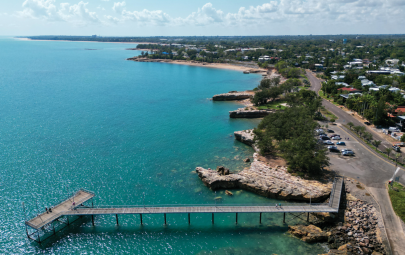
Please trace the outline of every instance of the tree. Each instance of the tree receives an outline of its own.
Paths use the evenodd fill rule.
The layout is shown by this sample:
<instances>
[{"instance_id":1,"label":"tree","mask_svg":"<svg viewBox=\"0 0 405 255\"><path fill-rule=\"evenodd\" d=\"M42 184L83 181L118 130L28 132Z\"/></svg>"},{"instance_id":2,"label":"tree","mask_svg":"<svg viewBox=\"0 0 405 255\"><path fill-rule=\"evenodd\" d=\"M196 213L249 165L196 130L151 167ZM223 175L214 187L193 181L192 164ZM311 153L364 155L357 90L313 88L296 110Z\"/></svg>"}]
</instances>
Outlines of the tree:
<instances>
[{"instance_id":1,"label":"tree","mask_svg":"<svg viewBox=\"0 0 405 255\"><path fill-rule=\"evenodd\" d=\"M363 126L359 126L358 130L359 129L360 136L362 136L363 133L364 135L366 128Z\"/></svg>"},{"instance_id":2,"label":"tree","mask_svg":"<svg viewBox=\"0 0 405 255\"><path fill-rule=\"evenodd\" d=\"M400 139L401 142L405 142L405 135L402 135Z\"/></svg>"},{"instance_id":3,"label":"tree","mask_svg":"<svg viewBox=\"0 0 405 255\"><path fill-rule=\"evenodd\" d=\"M356 133L359 133L360 129L360 126L354 126L353 128Z\"/></svg>"},{"instance_id":4,"label":"tree","mask_svg":"<svg viewBox=\"0 0 405 255\"><path fill-rule=\"evenodd\" d=\"M381 141L375 140L373 142L374 146L375 144L376 150L378 148L381 143Z\"/></svg>"},{"instance_id":5,"label":"tree","mask_svg":"<svg viewBox=\"0 0 405 255\"><path fill-rule=\"evenodd\" d=\"M370 141L372 138L372 134L367 132L364 132L363 136L366 140Z\"/></svg>"},{"instance_id":6,"label":"tree","mask_svg":"<svg viewBox=\"0 0 405 255\"><path fill-rule=\"evenodd\" d=\"M386 148L385 150L387 153L387 155L390 159L390 153L392 152L392 148Z\"/></svg>"},{"instance_id":7,"label":"tree","mask_svg":"<svg viewBox=\"0 0 405 255\"><path fill-rule=\"evenodd\" d=\"M331 123L335 122L335 120L333 117L331 120L330 118L330 122L333 122Z\"/></svg>"},{"instance_id":8,"label":"tree","mask_svg":"<svg viewBox=\"0 0 405 255\"><path fill-rule=\"evenodd\" d=\"M400 153L396 153L395 155L396 167L397 165L398 158L402 157L401 156L401 154Z\"/></svg>"},{"instance_id":9,"label":"tree","mask_svg":"<svg viewBox=\"0 0 405 255\"><path fill-rule=\"evenodd\" d=\"M278 86L280 82L280 78L278 77L274 77L276 78L268 79L262 79L258 87L257 88L261 90L270 88L270 87L274 86Z\"/></svg>"},{"instance_id":10,"label":"tree","mask_svg":"<svg viewBox=\"0 0 405 255\"><path fill-rule=\"evenodd\" d=\"M355 125L351 122L350 121L347 125L351 128L350 129Z\"/></svg>"}]
</instances>

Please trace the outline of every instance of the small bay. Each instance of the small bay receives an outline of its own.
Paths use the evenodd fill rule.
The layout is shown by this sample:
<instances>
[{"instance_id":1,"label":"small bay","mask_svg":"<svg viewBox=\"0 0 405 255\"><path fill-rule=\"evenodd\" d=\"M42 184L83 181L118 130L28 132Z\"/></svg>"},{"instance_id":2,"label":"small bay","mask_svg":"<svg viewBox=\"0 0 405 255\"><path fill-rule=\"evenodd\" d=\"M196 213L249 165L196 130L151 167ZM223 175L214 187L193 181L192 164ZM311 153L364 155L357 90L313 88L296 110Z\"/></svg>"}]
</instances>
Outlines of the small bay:
<instances>
[{"instance_id":1,"label":"small bay","mask_svg":"<svg viewBox=\"0 0 405 255\"><path fill-rule=\"evenodd\" d=\"M197 166L214 168L221 164L236 172L248 166L242 160L253 155L253 149L234 140L233 131L254 128L260 120L229 119L228 112L243 106L230 102L213 102L209 99L215 94L236 90L254 89L262 76L236 71L161 63L140 63L125 60L141 52L124 50L135 45L127 44L83 42L24 41L0 37L0 203L0 254L207 254L318 254L325 250L319 245L309 245L286 234L287 228L282 222L282 214L263 214L263 224L259 225L259 214L243 214L239 216L239 224L235 226L235 214L215 214L215 225L211 225L211 215L192 214L190 227L186 215L168 215L168 226L163 226L163 215L144 216L144 226L140 226L139 215L120 216L120 225L116 226L114 216L98 216L95 227L86 219L60 233L41 246L26 240L22 202L29 217L60 201L81 187L96 192L95 205L215 204L215 197L222 196L222 203L243 204L254 203L273 204L280 201L264 198L248 192L235 190L232 197L225 195L224 191L213 192L204 186L194 171Z\"/></svg>"}]
</instances>

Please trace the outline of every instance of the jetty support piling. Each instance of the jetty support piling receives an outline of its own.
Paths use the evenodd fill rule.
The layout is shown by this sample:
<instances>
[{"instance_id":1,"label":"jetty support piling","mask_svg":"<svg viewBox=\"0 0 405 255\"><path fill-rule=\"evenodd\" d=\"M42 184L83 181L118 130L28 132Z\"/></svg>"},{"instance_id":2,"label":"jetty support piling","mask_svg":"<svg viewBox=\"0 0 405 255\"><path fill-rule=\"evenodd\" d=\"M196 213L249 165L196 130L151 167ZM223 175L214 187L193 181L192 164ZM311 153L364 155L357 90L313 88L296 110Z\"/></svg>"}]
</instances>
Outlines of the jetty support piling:
<instances>
[{"instance_id":1,"label":"jetty support piling","mask_svg":"<svg viewBox=\"0 0 405 255\"><path fill-rule=\"evenodd\" d=\"M238 213L236 213L236 224L238 224Z\"/></svg>"},{"instance_id":2,"label":"jetty support piling","mask_svg":"<svg viewBox=\"0 0 405 255\"><path fill-rule=\"evenodd\" d=\"M212 224L214 224L214 213L212 213Z\"/></svg>"},{"instance_id":3,"label":"jetty support piling","mask_svg":"<svg viewBox=\"0 0 405 255\"><path fill-rule=\"evenodd\" d=\"M92 225L95 226L94 221L94 215L91 215L92 221Z\"/></svg>"},{"instance_id":4,"label":"jetty support piling","mask_svg":"<svg viewBox=\"0 0 405 255\"><path fill-rule=\"evenodd\" d=\"M262 213L260 213L259 224L263 223L262 222Z\"/></svg>"},{"instance_id":5,"label":"jetty support piling","mask_svg":"<svg viewBox=\"0 0 405 255\"><path fill-rule=\"evenodd\" d=\"M143 224L142 213L141 215L140 213L140 222L142 226Z\"/></svg>"},{"instance_id":6,"label":"jetty support piling","mask_svg":"<svg viewBox=\"0 0 405 255\"><path fill-rule=\"evenodd\" d=\"M119 225L118 216L118 214L116 214L116 219L117 227Z\"/></svg>"},{"instance_id":7,"label":"jetty support piling","mask_svg":"<svg viewBox=\"0 0 405 255\"><path fill-rule=\"evenodd\" d=\"M283 216L283 223L285 223L285 217L286 213L284 211Z\"/></svg>"},{"instance_id":8,"label":"jetty support piling","mask_svg":"<svg viewBox=\"0 0 405 255\"><path fill-rule=\"evenodd\" d=\"M166 213L164 213L164 224L167 225L166 217Z\"/></svg>"},{"instance_id":9,"label":"jetty support piling","mask_svg":"<svg viewBox=\"0 0 405 255\"><path fill-rule=\"evenodd\" d=\"M190 226L190 213L188 213L188 223Z\"/></svg>"}]
</instances>

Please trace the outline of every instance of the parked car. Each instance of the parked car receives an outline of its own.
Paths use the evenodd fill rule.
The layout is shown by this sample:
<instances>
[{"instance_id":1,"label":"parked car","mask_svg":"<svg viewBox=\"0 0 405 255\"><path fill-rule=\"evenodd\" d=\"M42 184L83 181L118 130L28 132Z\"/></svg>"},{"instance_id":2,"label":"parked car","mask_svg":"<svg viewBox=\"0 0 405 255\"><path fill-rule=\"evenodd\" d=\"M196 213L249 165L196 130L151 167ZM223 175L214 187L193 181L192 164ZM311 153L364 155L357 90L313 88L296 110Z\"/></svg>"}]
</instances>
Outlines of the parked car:
<instances>
[{"instance_id":1,"label":"parked car","mask_svg":"<svg viewBox=\"0 0 405 255\"><path fill-rule=\"evenodd\" d=\"M314 130L319 134L323 134L324 132L324 130L322 129L316 129L318 130Z\"/></svg>"},{"instance_id":2,"label":"parked car","mask_svg":"<svg viewBox=\"0 0 405 255\"><path fill-rule=\"evenodd\" d=\"M334 145L334 143L329 140L327 140L323 142L324 144L329 145Z\"/></svg>"},{"instance_id":3,"label":"parked car","mask_svg":"<svg viewBox=\"0 0 405 255\"><path fill-rule=\"evenodd\" d=\"M334 152L339 152L338 148L335 146L328 146L329 151Z\"/></svg>"},{"instance_id":4,"label":"parked car","mask_svg":"<svg viewBox=\"0 0 405 255\"><path fill-rule=\"evenodd\" d=\"M329 132L327 133L334 133L334 131L330 129L326 130Z\"/></svg>"},{"instance_id":5,"label":"parked car","mask_svg":"<svg viewBox=\"0 0 405 255\"><path fill-rule=\"evenodd\" d=\"M364 124L368 125L372 125L371 124L370 122L364 122Z\"/></svg>"},{"instance_id":6,"label":"parked car","mask_svg":"<svg viewBox=\"0 0 405 255\"><path fill-rule=\"evenodd\" d=\"M340 141L335 144L337 145L345 145L345 142L341 141Z\"/></svg>"},{"instance_id":7,"label":"parked car","mask_svg":"<svg viewBox=\"0 0 405 255\"><path fill-rule=\"evenodd\" d=\"M335 136L331 139L334 140L341 140L340 136Z\"/></svg>"},{"instance_id":8,"label":"parked car","mask_svg":"<svg viewBox=\"0 0 405 255\"><path fill-rule=\"evenodd\" d=\"M326 136L319 137L323 140L330 140L330 138Z\"/></svg>"},{"instance_id":9,"label":"parked car","mask_svg":"<svg viewBox=\"0 0 405 255\"><path fill-rule=\"evenodd\" d=\"M342 153L346 152L350 152L355 153L350 149L342 149L341 151Z\"/></svg>"},{"instance_id":10,"label":"parked car","mask_svg":"<svg viewBox=\"0 0 405 255\"><path fill-rule=\"evenodd\" d=\"M320 134L319 137L328 136L325 134Z\"/></svg>"},{"instance_id":11,"label":"parked car","mask_svg":"<svg viewBox=\"0 0 405 255\"><path fill-rule=\"evenodd\" d=\"M353 156L354 154L354 152L349 150L349 151L342 152L342 156Z\"/></svg>"},{"instance_id":12,"label":"parked car","mask_svg":"<svg viewBox=\"0 0 405 255\"><path fill-rule=\"evenodd\" d=\"M396 145L392 146L392 149L397 152L400 152L401 150L402 149L398 146L394 146Z\"/></svg>"},{"instance_id":13,"label":"parked car","mask_svg":"<svg viewBox=\"0 0 405 255\"><path fill-rule=\"evenodd\" d=\"M337 134L334 134L330 136L331 138L337 136L341 136Z\"/></svg>"}]
</instances>

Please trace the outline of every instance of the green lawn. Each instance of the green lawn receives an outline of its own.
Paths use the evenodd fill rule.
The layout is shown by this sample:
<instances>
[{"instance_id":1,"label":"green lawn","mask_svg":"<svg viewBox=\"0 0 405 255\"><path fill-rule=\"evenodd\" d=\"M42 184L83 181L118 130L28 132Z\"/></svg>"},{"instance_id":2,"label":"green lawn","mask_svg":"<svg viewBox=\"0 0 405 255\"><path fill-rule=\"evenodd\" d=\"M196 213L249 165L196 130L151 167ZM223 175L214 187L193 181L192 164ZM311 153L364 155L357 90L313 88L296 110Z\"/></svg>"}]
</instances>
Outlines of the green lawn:
<instances>
[{"instance_id":1,"label":"green lawn","mask_svg":"<svg viewBox=\"0 0 405 255\"><path fill-rule=\"evenodd\" d=\"M285 101L280 101L276 102L263 105L258 107L259 110L272 109L274 109L279 110L279 109L283 110L287 108L286 106L281 106L282 103L285 103Z\"/></svg>"},{"instance_id":2,"label":"green lawn","mask_svg":"<svg viewBox=\"0 0 405 255\"><path fill-rule=\"evenodd\" d=\"M336 120L338 119L337 116L336 116L330 112L323 106L321 106L320 110L322 114L323 115L328 118L330 119L334 119Z\"/></svg>"},{"instance_id":3,"label":"green lawn","mask_svg":"<svg viewBox=\"0 0 405 255\"><path fill-rule=\"evenodd\" d=\"M389 194L393 208L397 215L404 221L405 221L405 187L400 184L396 182L395 181L392 188L389 184Z\"/></svg>"}]
</instances>

